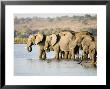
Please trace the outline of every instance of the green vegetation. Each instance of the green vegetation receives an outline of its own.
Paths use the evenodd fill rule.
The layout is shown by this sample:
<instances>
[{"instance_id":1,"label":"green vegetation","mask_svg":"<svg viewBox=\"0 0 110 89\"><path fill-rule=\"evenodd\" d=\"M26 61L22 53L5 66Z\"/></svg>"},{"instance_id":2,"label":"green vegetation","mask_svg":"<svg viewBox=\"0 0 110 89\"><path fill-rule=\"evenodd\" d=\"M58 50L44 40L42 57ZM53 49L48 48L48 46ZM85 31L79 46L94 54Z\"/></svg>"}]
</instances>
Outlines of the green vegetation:
<instances>
[{"instance_id":1,"label":"green vegetation","mask_svg":"<svg viewBox=\"0 0 110 89\"><path fill-rule=\"evenodd\" d=\"M26 44L27 42L27 38L14 38L14 43L17 44Z\"/></svg>"}]
</instances>

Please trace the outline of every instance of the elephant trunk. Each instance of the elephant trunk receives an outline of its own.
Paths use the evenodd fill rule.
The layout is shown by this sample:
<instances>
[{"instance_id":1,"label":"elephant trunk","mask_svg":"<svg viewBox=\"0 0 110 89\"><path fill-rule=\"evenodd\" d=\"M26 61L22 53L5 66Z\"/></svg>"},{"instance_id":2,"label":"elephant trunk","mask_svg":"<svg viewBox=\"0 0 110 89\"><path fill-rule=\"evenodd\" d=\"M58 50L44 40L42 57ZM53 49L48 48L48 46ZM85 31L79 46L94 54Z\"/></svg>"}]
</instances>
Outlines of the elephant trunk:
<instances>
[{"instance_id":1,"label":"elephant trunk","mask_svg":"<svg viewBox=\"0 0 110 89\"><path fill-rule=\"evenodd\" d=\"M50 51L49 48L49 44L50 43L46 42L44 48L45 51L49 52Z\"/></svg>"},{"instance_id":2,"label":"elephant trunk","mask_svg":"<svg viewBox=\"0 0 110 89\"><path fill-rule=\"evenodd\" d=\"M32 51L32 47L30 46L27 47L28 52L31 52Z\"/></svg>"}]
</instances>

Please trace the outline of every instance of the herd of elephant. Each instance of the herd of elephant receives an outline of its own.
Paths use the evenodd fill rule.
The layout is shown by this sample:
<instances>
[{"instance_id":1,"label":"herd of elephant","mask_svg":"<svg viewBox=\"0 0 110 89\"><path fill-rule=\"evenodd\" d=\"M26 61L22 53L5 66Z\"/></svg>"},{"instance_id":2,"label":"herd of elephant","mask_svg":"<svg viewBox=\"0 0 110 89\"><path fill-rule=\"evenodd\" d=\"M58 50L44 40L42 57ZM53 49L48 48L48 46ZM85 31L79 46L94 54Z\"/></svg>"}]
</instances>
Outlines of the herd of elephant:
<instances>
[{"instance_id":1,"label":"herd of elephant","mask_svg":"<svg viewBox=\"0 0 110 89\"><path fill-rule=\"evenodd\" d=\"M27 49L30 53L32 50L32 45L39 45L40 51L40 53L39 58L45 60L46 58L46 52L54 51L55 53L55 59L61 60L59 59L75 60L76 57L75 56L76 54L80 54L81 56L79 57L82 63L83 60L88 60L89 58L89 60L92 64L96 64L97 60L96 61L97 57L97 42L94 36L89 32L85 31L81 32L67 31L62 31L58 34L55 34L45 35L38 32L37 34L31 35L29 37L27 43ZM80 53L79 50L82 50Z\"/></svg>"}]
</instances>

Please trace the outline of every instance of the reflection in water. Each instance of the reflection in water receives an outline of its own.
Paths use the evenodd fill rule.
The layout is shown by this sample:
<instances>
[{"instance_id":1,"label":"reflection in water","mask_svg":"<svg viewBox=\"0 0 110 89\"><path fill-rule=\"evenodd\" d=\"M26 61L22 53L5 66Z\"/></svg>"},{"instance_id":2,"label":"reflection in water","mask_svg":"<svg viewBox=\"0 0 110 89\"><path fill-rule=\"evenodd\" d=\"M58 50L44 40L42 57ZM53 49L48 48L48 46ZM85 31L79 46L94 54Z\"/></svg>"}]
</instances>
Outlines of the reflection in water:
<instances>
[{"instance_id":1,"label":"reflection in water","mask_svg":"<svg viewBox=\"0 0 110 89\"><path fill-rule=\"evenodd\" d=\"M62 61L53 60L54 56L54 52L51 52L47 53L47 58L49 58L45 61L41 60L38 59L39 51L38 47L37 46L33 46L33 51L30 53L29 54L25 48L25 45L17 44L15 44L14 51L14 75L19 76L29 76L27 75L32 76L95 76L97 75L97 71L96 68L90 67L92 68L88 68L88 65L86 69L84 64L84 66L83 66L79 64L76 64L78 63L73 61L69 61L61 60Z\"/></svg>"}]
</instances>

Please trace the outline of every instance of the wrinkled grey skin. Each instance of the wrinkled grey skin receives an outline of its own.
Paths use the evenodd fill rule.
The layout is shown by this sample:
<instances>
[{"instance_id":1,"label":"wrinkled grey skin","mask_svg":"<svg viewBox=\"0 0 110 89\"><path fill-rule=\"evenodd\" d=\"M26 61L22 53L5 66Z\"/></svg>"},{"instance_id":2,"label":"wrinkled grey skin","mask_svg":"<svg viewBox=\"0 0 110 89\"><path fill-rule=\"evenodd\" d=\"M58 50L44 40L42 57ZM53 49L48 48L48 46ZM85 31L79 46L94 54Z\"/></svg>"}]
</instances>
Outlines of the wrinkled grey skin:
<instances>
[{"instance_id":1,"label":"wrinkled grey skin","mask_svg":"<svg viewBox=\"0 0 110 89\"><path fill-rule=\"evenodd\" d=\"M65 59L68 59L68 55L70 50L69 46L69 42L70 42L73 36L70 32L66 31L62 32L59 33L60 37L61 37L59 42L60 48L61 51L64 52L65 55L64 56Z\"/></svg>"},{"instance_id":2,"label":"wrinkled grey skin","mask_svg":"<svg viewBox=\"0 0 110 89\"><path fill-rule=\"evenodd\" d=\"M81 61L86 60L88 60L88 56L89 54L91 61L92 59L92 63L95 63L96 61L97 48L96 47L96 40L94 40L94 37L90 36L92 35L88 33L90 32L79 32L75 34L75 39L73 43L71 40L72 45L69 45L72 47L69 47L73 49L70 50L71 56L72 57L70 58L75 59L75 51L74 53L75 49L76 45L77 46L82 49L83 53L82 54Z\"/></svg>"},{"instance_id":3,"label":"wrinkled grey skin","mask_svg":"<svg viewBox=\"0 0 110 89\"><path fill-rule=\"evenodd\" d=\"M46 53L44 49L45 43L45 41L46 37L42 34L39 33L35 35L30 35L27 42L27 48L28 52L31 52L32 50L32 45L36 45L35 44L39 45L40 51L39 59L44 59L42 60L46 59Z\"/></svg>"},{"instance_id":4,"label":"wrinkled grey skin","mask_svg":"<svg viewBox=\"0 0 110 89\"><path fill-rule=\"evenodd\" d=\"M65 59L71 59L71 54L74 53L70 51L73 47L73 43L75 39L74 36L75 35L68 31L62 31L64 32L60 32L58 35L54 34L50 35L46 37L45 45L44 49L46 50L50 50L50 49L54 51L55 51L56 55L55 53L55 58L58 59L64 58ZM75 48L74 50L76 50Z\"/></svg>"},{"instance_id":5,"label":"wrinkled grey skin","mask_svg":"<svg viewBox=\"0 0 110 89\"><path fill-rule=\"evenodd\" d=\"M75 32L63 31L64 32L60 32L59 34L61 38L59 42L60 48L61 51L64 52L64 58L67 59L75 59L75 54L79 53L78 52L78 50L76 50L77 45L74 41L75 41L76 37L75 36ZM74 45L75 43L76 45Z\"/></svg>"},{"instance_id":6,"label":"wrinkled grey skin","mask_svg":"<svg viewBox=\"0 0 110 89\"><path fill-rule=\"evenodd\" d=\"M96 45L97 45L96 40L95 41L94 37L89 36L85 36L81 43L81 44L83 48L83 56L84 58L82 59L88 59L88 54L90 57L90 59L92 64L96 64L97 48Z\"/></svg>"},{"instance_id":7,"label":"wrinkled grey skin","mask_svg":"<svg viewBox=\"0 0 110 89\"><path fill-rule=\"evenodd\" d=\"M45 59L46 57L46 53L47 49L49 51L55 51L55 58L58 59L64 58L65 59L73 59L73 60L75 59L75 55L78 54L79 49L82 49L83 53L81 59L82 60L88 59L88 55L90 55L90 58L95 64L96 60L96 52L97 54L96 45L96 41L93 40L93 36L92 38L90 34L88 33L90 32L82 32L72 33L68 31L62 31L64 32L60 32L58 35L54 34L47 36L46 36L44 41L41 40L45 37L42 35L41 37L41 34L39 34L32 36L29 37L27 45L28 51L32 51L32 47L30 47L34 44L38 44L40 47L40 54L39 58L41 59Z\"/></svg>"},{"instance_id":8,"label":"wrinkled grey skin","mask_svg":"<svg viewBox=\"0 0 110 89\"><path fill-rule=\"evenodd\" d=\"M86 57L87 55L84 55L87 53L88 55L90 52L90 50L89 49L90 49L91 46L92 48L92 44L91 43L93 38L92 38L90 33L88 32L75 32L77 33L73 32L73 33L66 31L60 33L60 37L61 37L59 42L60 50L64 52L65 54L65 59L73 59L74 60L75 59L75 55L79 53L79 50L83 50L82 51L81 61L83 58L83 56L87 58L86 59L88 58ZM83 43L87 43L86 44L87 45L82 45ZM87 48L88 46L87 44L89 44L89 46L89 48ZM89 50L89 51L89 53L88 52L87 50Z\"/></svg>"},{"instance_id":9,"label":"wrinkled grey skin","mask_svg":"<svg viewBox=\"0 0 110 89\"><path fill-rule=\"evenodd\" d=\"M61 56L59 44L59 36L54 34L48 36L46 37L45 46L44 48L47 52L48 50L51 51L55 51L55 59L61 59Z\"/></svg>"},{"instance_id":10,"label":"wrinkled grey skin","mask_svg":"<svg viewBox=\"0 0 110 89\"><path fill-rule=\"evenodd\" d=\"M78 51L81 50L82 52L83 49L81 48L83 48L81 44L82 41L84 37L90 35L88 32L78 32L76 33L75 33L74 37L70 42L69 47L70 45L70 51L71 59L75 59L75 54L80 52ZM81 61L82 59L84 57L81 57ZM83 56L83 55L82 54L82 56Z\"/></svg>"}]
</instances>

